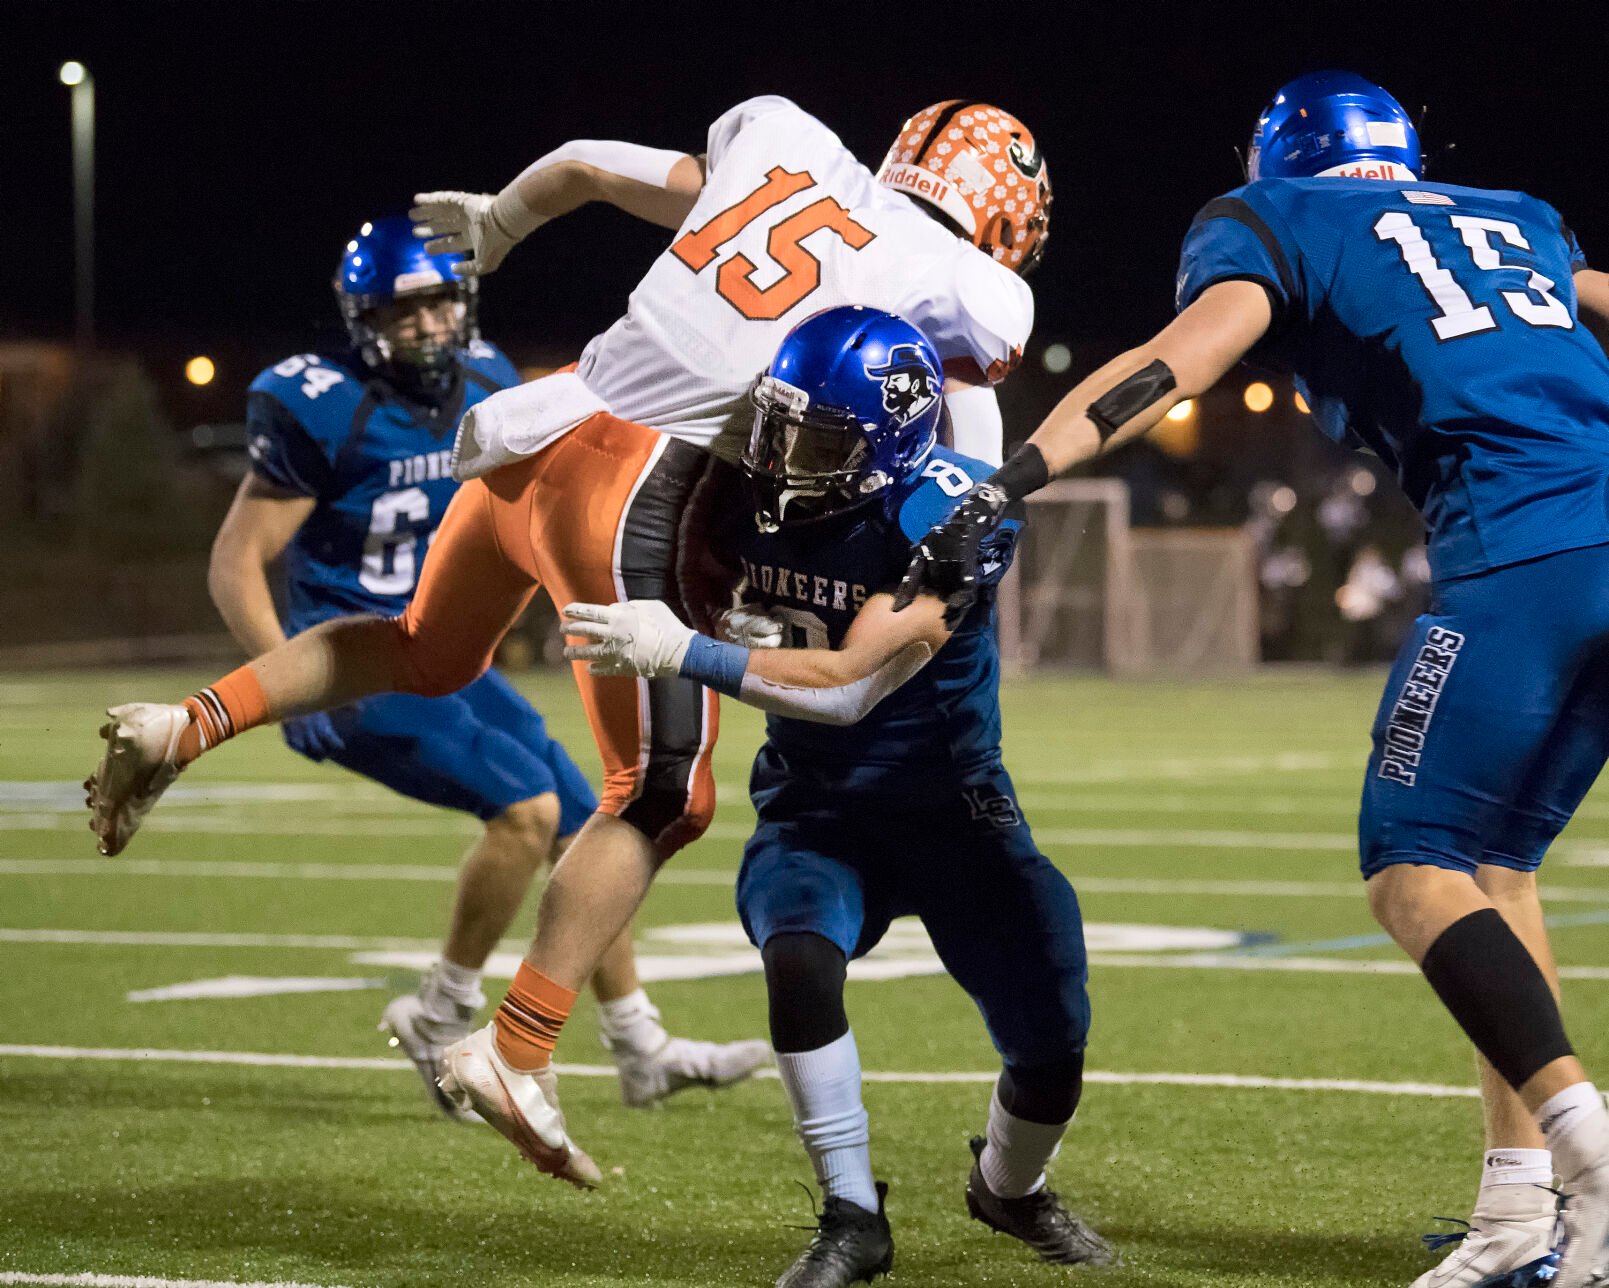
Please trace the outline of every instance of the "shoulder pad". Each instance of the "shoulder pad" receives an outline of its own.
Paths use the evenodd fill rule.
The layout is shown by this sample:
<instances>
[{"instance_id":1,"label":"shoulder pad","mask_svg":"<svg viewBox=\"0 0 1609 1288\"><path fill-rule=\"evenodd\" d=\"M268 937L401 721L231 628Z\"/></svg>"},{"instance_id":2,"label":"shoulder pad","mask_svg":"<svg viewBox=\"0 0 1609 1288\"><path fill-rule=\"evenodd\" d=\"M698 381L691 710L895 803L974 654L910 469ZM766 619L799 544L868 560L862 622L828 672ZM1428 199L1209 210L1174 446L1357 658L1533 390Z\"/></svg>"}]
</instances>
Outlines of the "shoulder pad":
<instances>
[{"instance_id":1,"label":"shoulder pad","mask_svg":"<svg viewBox=\"0 0 1609 1288\"><path fill-rule=\"evenodd\" d=\"M342 364L322 355L306 353L292 356L263 371L253 381L249 390L271 394L301 420L310 409L334 407L348 415L364 395L365 381Z\"/></svg>"},{"instance_id":2,"label":"shoulder pad","mask_svg":"<svg viewBox=\"0 0 1609 1288\"><path fill-rule=\"evenodd\" d=\"M899 503L898 520L900 528L906 539L914 542L947 516L973 487L993 472L992 466L948 449L936 446Z\"/></svg>"},{"instance_id":3,"label":"shoulder pad","mask_svg":"<svg viewBox=\"0 0 1609 1288\"><path fill-rule=\"evenodd\" d=\"M505 388L521 383L521 376L512 363L502 351L487 341L477 339L470 342L465 351L465 363L472 369Z\"/></svg>"},{"instance_id":4,"label":"shoulder pad","mask_svg":"<svg viewBox=\"0 0 1609 1288\"><path fill-rule=\"evenodd\" d=\"M973 247L956 262L955 288L960 314L955 323L964 342L962 356L972 359L978 370L972 382L998 383L1015 367L1034 325L1034 301L1032 291L1019 275Z\"/></svg>"},{"instance_id":5,"label":"shoulder pad","mask_svg":"<svg viewBox=\"0 0 1609 1288\"><path fill-rule=\"evenodd\" d=\"M709 128L706 146L707 165L711 168L716 166L725 152L747 126L758 118L784 111L815 123L815 118L811 117L789 99L776 95L762 95L743 101L721 115Z\"/></svg>"}]
</instances>

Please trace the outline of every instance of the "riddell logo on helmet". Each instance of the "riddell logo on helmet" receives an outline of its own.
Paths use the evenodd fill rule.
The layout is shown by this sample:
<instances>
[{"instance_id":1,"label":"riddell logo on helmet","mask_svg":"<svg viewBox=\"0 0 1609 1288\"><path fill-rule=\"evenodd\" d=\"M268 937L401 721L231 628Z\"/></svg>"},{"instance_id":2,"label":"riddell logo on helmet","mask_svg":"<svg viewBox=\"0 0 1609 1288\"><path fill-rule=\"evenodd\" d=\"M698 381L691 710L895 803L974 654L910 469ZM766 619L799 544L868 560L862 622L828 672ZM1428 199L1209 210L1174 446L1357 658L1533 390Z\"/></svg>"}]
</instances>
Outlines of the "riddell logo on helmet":
<instances>
[{"instance_id":1,"label":"riddell logo on helmet","mask_svg":"<svg viewBox=\"0 0 1609 1288\"><path fill-rule=\"evenodd\" d=\"M1317 177L1345 177L1382 180L1414 180L1418 177L1404 166L1394 162L1381 160L1366 160L1336 166L1321 171Z\"/></svg>"},{"instance_id":2,"label":"riddell logo on helmet","mask_svg":"<svg viewBox=\"0 0 1609 1288\"><path fill-rule=\"evenodd\" d=\"M941 210L970 237L977 227L977 217L971 204L952 181L929 169L909 163L886 164L877 176L880 183L926 201Z\"/></svg>"},{"instance_id":3,"label":"riddell logo on helmet","mask_svg":"<svg viewBox=\"0 0 1609 1288\"><path fill-rule=\"evenodd\" d=\"M896 165L889 168L882 180L890 186L911 190L938 202L945 200L954 189L939 174L911 165Z\"/></svg>"}]
</instances>

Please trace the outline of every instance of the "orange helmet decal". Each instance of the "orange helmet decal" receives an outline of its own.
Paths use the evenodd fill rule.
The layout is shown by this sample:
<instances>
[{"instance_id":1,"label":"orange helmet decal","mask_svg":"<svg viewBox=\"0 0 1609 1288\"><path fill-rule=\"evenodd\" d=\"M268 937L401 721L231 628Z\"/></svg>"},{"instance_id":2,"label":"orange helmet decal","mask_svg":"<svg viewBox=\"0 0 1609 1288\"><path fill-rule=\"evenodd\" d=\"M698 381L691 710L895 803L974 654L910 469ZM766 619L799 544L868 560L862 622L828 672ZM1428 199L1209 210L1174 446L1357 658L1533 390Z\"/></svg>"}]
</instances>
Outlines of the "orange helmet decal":
<instances>
[{"instance_id":1,"label":"orange helmet decal","mask_svg":"<svg viewBox=\"0 0 1609 1288\"><path fill-rule=\"evenodd\" d=\"M1032 134L1018 118L996 107L967 100L951 100L926 107L906 121L876 175L880 183L933 206L978 247L1019 274L1027 272L1042 256L1047 239L1052 190L1046 165Z\"/></svg>"}]
</instances>

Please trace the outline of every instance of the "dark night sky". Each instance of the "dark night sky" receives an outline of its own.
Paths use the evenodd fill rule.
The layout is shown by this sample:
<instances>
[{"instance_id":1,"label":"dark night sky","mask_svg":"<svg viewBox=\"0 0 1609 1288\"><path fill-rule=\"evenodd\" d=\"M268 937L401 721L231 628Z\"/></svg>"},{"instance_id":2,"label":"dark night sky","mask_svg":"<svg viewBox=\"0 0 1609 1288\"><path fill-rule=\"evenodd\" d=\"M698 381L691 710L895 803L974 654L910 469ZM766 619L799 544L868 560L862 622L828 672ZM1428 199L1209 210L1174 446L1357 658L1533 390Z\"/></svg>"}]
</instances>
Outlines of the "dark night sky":
<instances>
[{"instance_id":1,"label":"dark night sky","mask_svg":"<svg viewBox=\"0 0 1609 1288\"><path fill-rule=\"evenodd\" d=\"M1271 90L1294 73L1345 65L1386 83L1411 110L1429 104L1428 145L1457 141L1434 178L1532 190L1560 206L1591 254L1609 261L1609 195L1598 132L1609 119L1609 45L1600 22L1573 29L1544 5L972 4L949 11L933 4L754 4L738 10L684 5L410 3L46 3L0 0L0 236L6 249L0 339L69 333L72 283L68 97L54 75L65 57L90 65L98 87L99 328L109 344L147 352L161 367L176 353L206 351L226 357L214 398L237 397L252 365L305 345L312 326L332 318L327 284L342 241L370 213L403 207L420 187L496 188L542 152L571 137L615 137L700 152L709 120L755 92L783 92L819 115L868 163L876 164L904 116L930 101L966 94L1005 105L1031 124L1047 156L1057 191L1050 255L1036 279L1040 338L1118 348L1167 317L1177 242L1197 206L1239 180L1234 155ZM547 342L569 352L613 319L664 235L596 207L539 231L487 285L485 331L515 350Z\"/></svg>"}]
</instances>

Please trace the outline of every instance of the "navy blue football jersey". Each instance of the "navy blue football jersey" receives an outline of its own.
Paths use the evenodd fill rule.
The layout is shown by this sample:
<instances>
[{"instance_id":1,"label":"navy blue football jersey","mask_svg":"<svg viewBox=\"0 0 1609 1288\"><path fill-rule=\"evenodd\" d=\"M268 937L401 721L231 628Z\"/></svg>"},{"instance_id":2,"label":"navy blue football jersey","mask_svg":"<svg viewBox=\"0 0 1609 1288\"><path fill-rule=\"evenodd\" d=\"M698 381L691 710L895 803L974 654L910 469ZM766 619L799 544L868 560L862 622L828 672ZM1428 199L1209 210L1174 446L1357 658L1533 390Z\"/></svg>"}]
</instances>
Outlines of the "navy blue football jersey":
<instances>
[{"instance_id":1,"label":"navy blue football jersey","mask_svg":"<svg viewBox=\"0 0 1609 1288\"><path fill-rule=\"evenodd\" d=\"M994 588L1013 556L1019 525L1008 520L985 546L984 592L948 642L918 674L886 698L855 726L841 727L768 715L768 737L794 772L805 772L818 782L856 790L871 789L894 778L953 770L960 774L999 758L1000 724ZM762 534L746 513L734 545L742 566L741 599L788 623L790 647L838 647L868 597L895 589L909 563L911 545L950 513L992 466L937 447L918 475L898 488L887 505L869 505L839 517Z\"/></svg>"},{"instance_id":2,"label":"navy blue football jersey","mask_svg":"<svg viewBox=\"0 0 1609 1288\"><path fill-rule=\"evenodd\" d=\"M295 633L323 619L353 613L399 614L413 593L427 546L458 486L448 468L454 435L461 413L496 391L519 383L518 372L496 347L474 340L466 351L457 388L438 409L419 406L367 374L363 366L316 354L295 355L262 372L251 384L248 399L248 444L253 471L276 487L316 499L318 503L287 549L288 631Z\"/></svg>"},{"instance_id":3,"label":"navy blue football jersey","mask_svg":"<svg viewBox=\"0 0 1609 1288\"><path fill-rule=\"evenodd\" d=\"M1214 200L1197 215L1183 246L1176 299L1182 310L1213 282L1244 278L1264 285L1275 320L1252 358L1294 375L1320 429L1337 442L1369 448L1391 467L1427 524L1431 565L1436 578L1457 577L1609 539L1609 361L1577 317L1573 271L1586 265L1576 241L1552 206L1524 194L1439 184L1326 177L1258 181Z\"/></svg>"}]
</instances>

